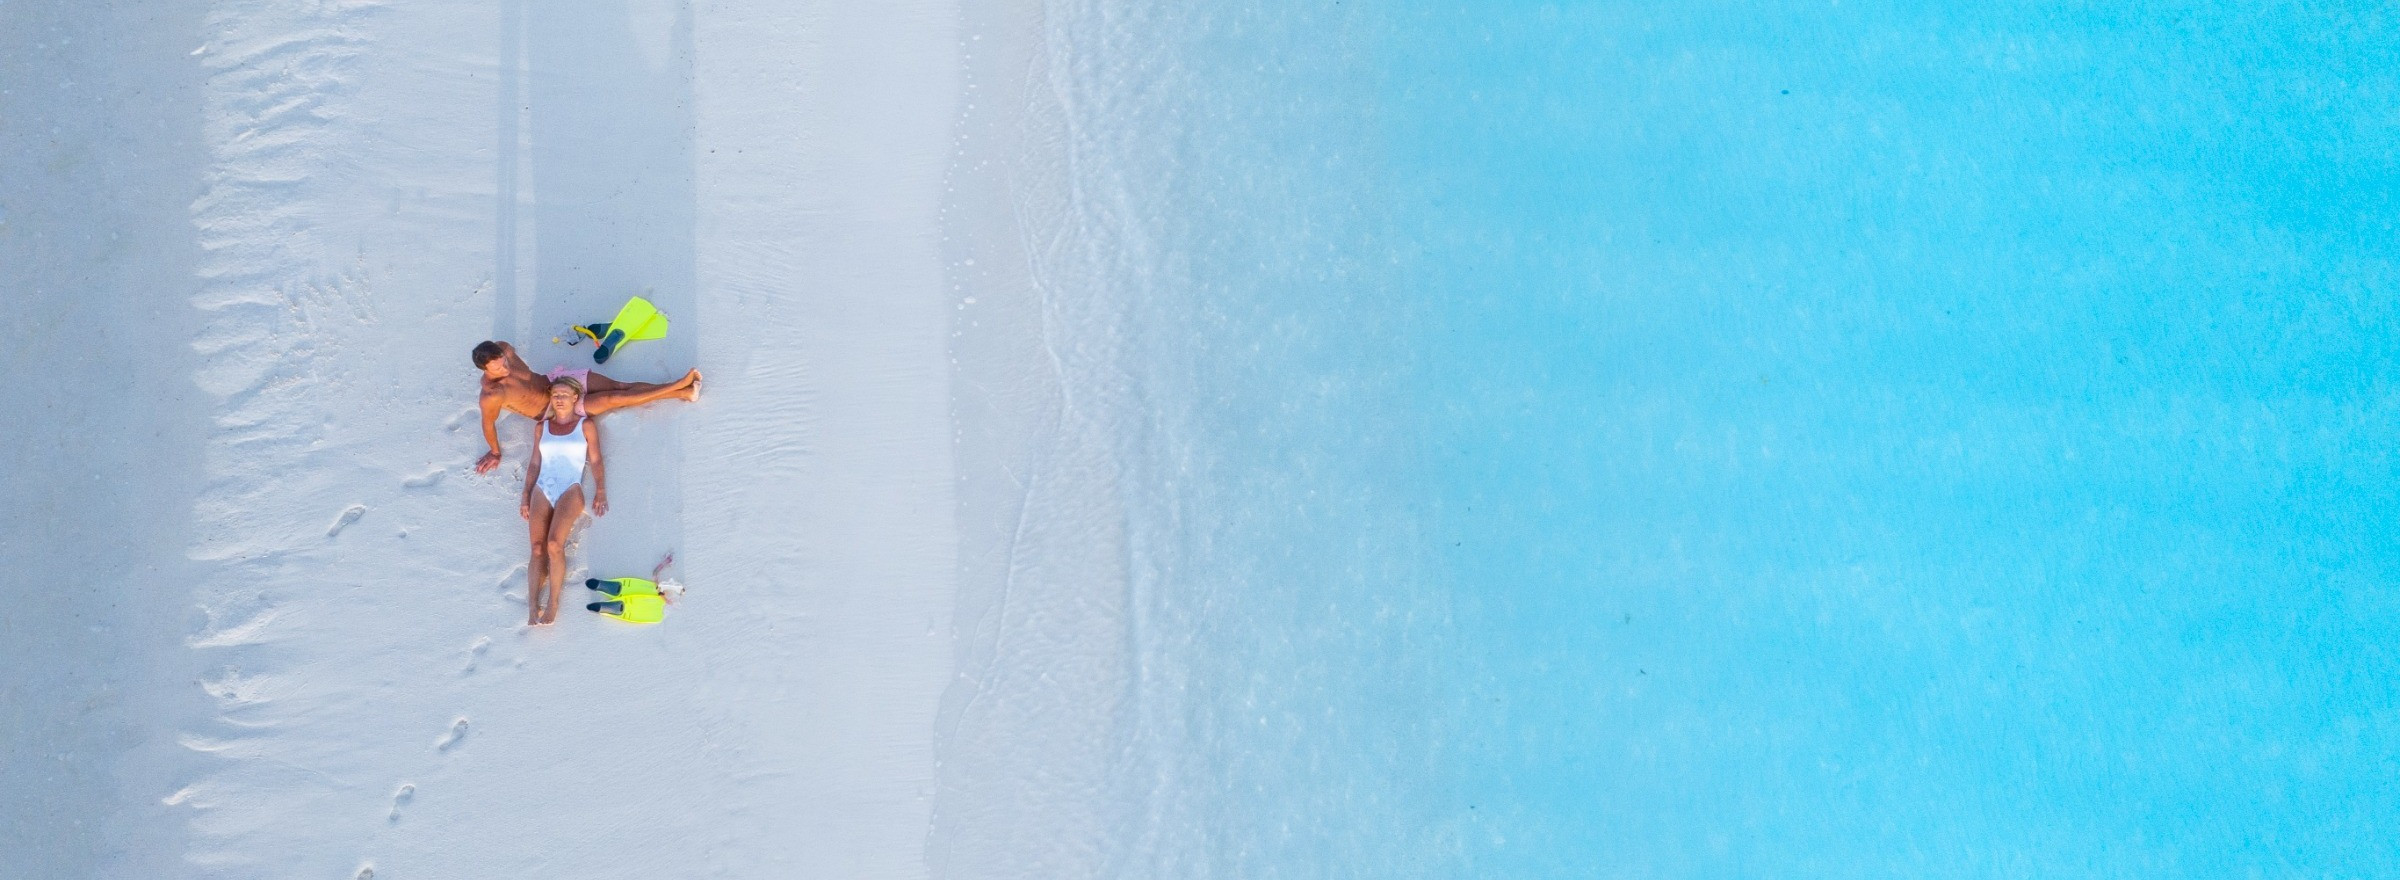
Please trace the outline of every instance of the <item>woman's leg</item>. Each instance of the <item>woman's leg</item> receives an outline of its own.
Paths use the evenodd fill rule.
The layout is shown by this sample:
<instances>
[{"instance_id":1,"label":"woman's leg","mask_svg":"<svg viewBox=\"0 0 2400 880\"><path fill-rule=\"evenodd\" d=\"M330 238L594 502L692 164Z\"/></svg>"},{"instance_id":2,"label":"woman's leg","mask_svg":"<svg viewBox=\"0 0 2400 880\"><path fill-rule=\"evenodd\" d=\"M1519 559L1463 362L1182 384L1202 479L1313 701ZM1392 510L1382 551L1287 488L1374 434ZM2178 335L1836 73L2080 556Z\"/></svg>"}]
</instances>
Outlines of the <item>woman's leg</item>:
<instances>
[{"instance_id":1,"label":"woman's leg","mask_svg":"<svg viewBox=\"0 0 2400 880\"><path fill-rule=\"evenodd\" d=\"M584 489L579 485L567 490L560 498L551 515L543 550L545 555L548 580L546 585L547 599L540 622L546 624L556 620L567 567L564 552L565 545L584 508Z\"/></svg>"},{"instance_id":2,"label":"woman's leg","mask_svg":"<svg viewBox=\"0 0 2400 880\"><path fill-rule=\"evenodd\" d=\"M528 567L528 625L538 625L541 621L541 597L548 579L546 547L552 514L551 503L537 489L533 494L529 519L530 557Z\"/></svg>"}]
</instances>

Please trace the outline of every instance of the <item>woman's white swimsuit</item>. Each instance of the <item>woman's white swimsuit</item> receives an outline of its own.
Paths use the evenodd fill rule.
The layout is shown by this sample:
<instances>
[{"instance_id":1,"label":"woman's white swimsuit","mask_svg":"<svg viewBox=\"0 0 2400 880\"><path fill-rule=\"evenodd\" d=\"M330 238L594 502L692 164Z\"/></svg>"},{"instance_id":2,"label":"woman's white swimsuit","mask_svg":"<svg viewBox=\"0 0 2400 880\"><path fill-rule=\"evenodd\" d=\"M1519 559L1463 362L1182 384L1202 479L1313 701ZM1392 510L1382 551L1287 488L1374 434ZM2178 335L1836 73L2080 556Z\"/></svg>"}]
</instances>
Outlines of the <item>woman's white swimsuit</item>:
<instances>
[{"instance_id":1,"label":"woman's white swimsuit","mask_svg":"<svg viewBox=\"0 0 2400 880\"><path fill-rule=\"evenodd\" d=\"M540 465L536 486L554 506L565 492L579 485L584 472L588 443L582 430L583 418L579 419L567 435L552 434L550 420L544 419L540 422L538 450Z\"/></svg>"}]
</instances>

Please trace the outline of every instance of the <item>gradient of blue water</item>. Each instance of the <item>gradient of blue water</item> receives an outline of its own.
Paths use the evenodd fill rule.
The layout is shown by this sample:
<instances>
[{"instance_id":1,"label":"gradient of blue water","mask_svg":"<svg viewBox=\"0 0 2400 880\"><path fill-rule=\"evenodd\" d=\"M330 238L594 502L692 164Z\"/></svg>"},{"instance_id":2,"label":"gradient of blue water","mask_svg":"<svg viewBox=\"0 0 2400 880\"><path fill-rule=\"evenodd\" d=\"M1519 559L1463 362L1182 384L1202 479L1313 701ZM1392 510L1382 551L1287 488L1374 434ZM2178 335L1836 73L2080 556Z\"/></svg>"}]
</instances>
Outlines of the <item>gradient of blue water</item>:
<instances>
[{"instance_id":1,"label":"gradient of blue water","mask_svg":"<svg viewBox=\"0 0 2400 880\"><path fill-rule=\"evenodd\" d=\"M1086 130L1101 131L1146 247L1121 282L1149 427L1130 439L1146 733L1153 768L1120 846L1129 876L1321 877L2370 875L2400 870L2400 554L2394 455L2400 278L2391 255L2400 170L2400 19L2366 4L1559 3L1225 2L1168 10L1074 7Z\"/></svg>"}]
</instances>

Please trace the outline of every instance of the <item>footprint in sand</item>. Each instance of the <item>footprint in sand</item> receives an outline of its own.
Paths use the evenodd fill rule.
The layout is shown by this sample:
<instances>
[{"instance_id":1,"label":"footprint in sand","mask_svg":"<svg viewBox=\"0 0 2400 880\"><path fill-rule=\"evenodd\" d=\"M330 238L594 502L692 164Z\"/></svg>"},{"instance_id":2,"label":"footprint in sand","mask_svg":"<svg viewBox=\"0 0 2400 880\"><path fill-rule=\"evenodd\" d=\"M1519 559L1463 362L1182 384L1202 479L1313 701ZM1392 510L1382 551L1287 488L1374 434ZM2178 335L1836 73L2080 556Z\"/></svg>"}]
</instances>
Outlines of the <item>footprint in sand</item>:
<instances>
[{"instance_id":1,"label":"footprint in sand","mask_svg":"<svg viewBox=\"0 0 2400 880\"><path fill-rule=\"evenodd\" d=\"M466 735L469 727L469 720L463 716L456 719L447 732L436 744L437 751L449 751L458 745Z\"/></svg>"},{"instance_id":2,"label":"footprint in sand","mask_svg":"<svg viewBox=\"0 0 2400 880\"><path fill-rule=\"evenodd\" d=\"M367 865L362 865L354 876L354 880L374 880L375 872L371 864Z\"/></svg>"},{"instance_id":3,"label":"footprint in sand","mask_svg":"<svg viewBox=\"0 0 2400 880\"><path fill-rule=\"evenodd\" d=\"M359 521L368 510L366 506L358 504L353 504L340 513L331 524L326 533L328 538L334 537L351 525Z\"/></svg>"},{"instance_id":4,"label":"footprint in sand","mask_svg":"<svg viewBox=\"0 0 2400 880\"><path fill-rule=\"evenodd\" d=\"M415 790L413 783L402 783L392 796L393 804L389 816L389 821L396 824L401 818L402 808L412 800Z\"/></svg>"},{"instance_id":5,"label":"footprint in sand","mask_svg":"<svg viewBox=\"0 0 2400 880\"><path fill-rule=\"evenodd\" d=\"M472 674L476 671L480 660L491 644L491 639L487 637L480 637L467 649L468 661L461 674L465 675Z\"/></svg>"},{"instance_id":6,"label":"footprint in sand","mask_svg":"<svg viewBox=\"0 0 2400 880\"><path fill-rule=\"evenodd\" d=\"M413 489L430 487L436 485L447 475L448 469L444 467L436 467L418 475L404 479L402 483L403 487Z\"/></svg>"}]
</instances>

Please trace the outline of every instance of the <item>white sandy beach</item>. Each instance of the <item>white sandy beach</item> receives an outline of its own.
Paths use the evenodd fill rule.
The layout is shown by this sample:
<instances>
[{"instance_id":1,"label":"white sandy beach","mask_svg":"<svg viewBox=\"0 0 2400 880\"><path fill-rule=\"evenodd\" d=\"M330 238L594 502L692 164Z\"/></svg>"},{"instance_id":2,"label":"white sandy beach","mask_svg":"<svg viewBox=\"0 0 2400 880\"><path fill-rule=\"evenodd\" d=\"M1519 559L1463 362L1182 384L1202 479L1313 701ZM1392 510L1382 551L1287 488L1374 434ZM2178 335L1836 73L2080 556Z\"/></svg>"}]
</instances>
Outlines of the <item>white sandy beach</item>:
<instances>
[{"instance_id":1,"label":"white sandy beach","mask_svg":"<svg viewBox=\"0 0 2400 880\"><path fill-rule=\"evenodd\" d=\"M7 491L0 658L17 671L0 696L0 877L914 877L928 874L940 705L955 678L959 514L949 345L958 308L946 266L944 209L969 36L952 4L637 0L396 3L219 0L200 13L10 2L0 8L1 277L10 307L43 329L0 351L0 380L33 388L30 430L0 444ZM646 294L676 321L668 339L631 345L602 371L625 381L666 381L692 365L706 372L705 397L604 420L613 511L581 532L559 624L524 627L524 525L514 510L530 423L504 416L505 466L481 477L469 348L486 337L514 341L536 368L587 363L589 349L552 344L569 323L603 320L629 295ZM690 592L658 627L622 625L582 611L582 577L638 575L671 550Z\"/></svg>"}]
</instances>

